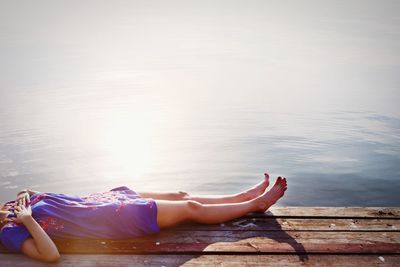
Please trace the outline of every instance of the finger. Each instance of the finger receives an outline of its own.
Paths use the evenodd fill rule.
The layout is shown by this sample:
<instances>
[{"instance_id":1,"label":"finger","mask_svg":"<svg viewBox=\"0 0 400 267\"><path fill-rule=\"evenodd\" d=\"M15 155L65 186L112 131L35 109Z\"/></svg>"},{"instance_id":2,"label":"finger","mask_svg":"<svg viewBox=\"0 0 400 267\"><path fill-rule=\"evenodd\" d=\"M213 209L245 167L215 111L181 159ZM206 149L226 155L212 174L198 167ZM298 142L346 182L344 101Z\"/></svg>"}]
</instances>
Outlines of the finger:
<instances>
[{"instance_id":1,"label":"finger","mask_svg":"<svg viewBox=\"0 0 400 267\"><path fill-rule=\"evenodd\" d=\"M23 206L26 206L26 199L24 198L22 198L22 202Z\"/></svg>"},{"instance_id":2,"label":"finger","mask_svg":"<svg viewBox=\"0 0 400 267\"><path fill-rule=\"evenodd\" d=\"M26 193L25 198L26 203L29 203L30 199L28 193L27 195Z\"/></svg>"}]
</instances>

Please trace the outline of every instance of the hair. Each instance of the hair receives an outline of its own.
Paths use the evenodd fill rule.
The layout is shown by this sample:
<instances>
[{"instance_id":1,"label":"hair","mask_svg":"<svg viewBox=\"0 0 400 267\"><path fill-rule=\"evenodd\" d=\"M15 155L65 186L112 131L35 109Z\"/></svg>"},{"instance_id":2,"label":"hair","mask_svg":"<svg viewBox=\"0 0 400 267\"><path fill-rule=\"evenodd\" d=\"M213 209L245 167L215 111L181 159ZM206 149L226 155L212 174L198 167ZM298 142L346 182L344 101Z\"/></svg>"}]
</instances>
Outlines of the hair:
<instances>
[{"instance_id":1,"label":"hair","mask_svg":"<svg viewBox=\"0 0 400 267\"><path fill-rule=\"evenodd\" d=\"M2 203L0 203L0 213L4 213L6 211L5 207L7 207ZM0 230L7 222L5 221L1 221L0 219Z\"/></svg>"}]
</instances>

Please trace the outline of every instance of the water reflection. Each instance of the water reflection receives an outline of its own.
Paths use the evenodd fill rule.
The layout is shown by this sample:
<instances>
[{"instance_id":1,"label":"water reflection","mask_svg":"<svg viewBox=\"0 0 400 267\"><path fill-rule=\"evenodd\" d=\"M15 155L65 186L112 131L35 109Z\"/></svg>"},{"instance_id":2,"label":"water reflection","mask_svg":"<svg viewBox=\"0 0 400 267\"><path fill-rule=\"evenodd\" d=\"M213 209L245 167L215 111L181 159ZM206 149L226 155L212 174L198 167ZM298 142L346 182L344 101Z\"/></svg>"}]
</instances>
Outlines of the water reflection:
<instances>
[{"instance_id":1,"label":"water reflection","mask_svg":"<svg viewBox=\"0 0 400 267\"><path fill-rule=\"evenodd\" d=\"M196 124L178 124L174 132L172 126L159 121L156 112L117 112L109 115L109 120L102 118L105 123L90 123L90 127L78 128L56 137L49 136L46 132L38 129L3 131L0 138L1 192L2 201L12 197L18 189L26 187L70 193L84 194L92 191L103 190L119 184L125 184L141 190L166 190L183 189L194 193L207 194L230 193L246 188L256 182L265 166L275 174L282 173L290 179L290 186L286 198L281 201L280 205L320 205L324 206L345 205L389 206L398 204L400 200L395 191L399 187L400 161L399 119L374 114L344 113L319 114L313 117L308 114L274 114L270 117L264 115L240 112L240 120L230 121L203 121L201 127ZM264 122L260 122L260 117L265 118Z\"/></svg>"},{"instance_id":2,"label":"water reflection","mask_svg":"<svg viewBox=\"0 0 400 267\"><path fill-rule=\"evenodd\" d=\"M400 45L399 2L347 1L345 8L340 1L320 2L257 1L250 5L245 1L212 2L203 1L103 2L94 8L90 2L33 3L26 1L23 6L12 2L3 5L0 20L0 140L0 202L9 199L21 188L30 187L38 190L82 194L126 184L138 190L187 190L194 193L233 193L256 183L266 168L274 175L282 174L288 177L290 186L280 205L399 205L400 199L393 192L400 180L400 109L399 79Z\"/></svg>"}]
</instances>

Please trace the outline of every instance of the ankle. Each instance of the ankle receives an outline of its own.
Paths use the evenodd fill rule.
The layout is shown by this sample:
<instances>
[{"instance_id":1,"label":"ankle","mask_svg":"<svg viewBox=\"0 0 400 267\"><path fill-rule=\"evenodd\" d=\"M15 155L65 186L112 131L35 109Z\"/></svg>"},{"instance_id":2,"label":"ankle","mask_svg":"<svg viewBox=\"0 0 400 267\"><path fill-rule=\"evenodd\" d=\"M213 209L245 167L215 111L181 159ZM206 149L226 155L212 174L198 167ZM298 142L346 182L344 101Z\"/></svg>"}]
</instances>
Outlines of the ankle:
<instances>
[{"instance_id":1,"label":"ankle","mask_svg":"<svg viewBox=\"0 0 400 267\"><path fill-rule=\"evenodd\" d=\"M254 212L264 212L269 209L272 205L272 203L264 198L260 196L252 200L254 209Z\"/></svg>"}]
</instances>

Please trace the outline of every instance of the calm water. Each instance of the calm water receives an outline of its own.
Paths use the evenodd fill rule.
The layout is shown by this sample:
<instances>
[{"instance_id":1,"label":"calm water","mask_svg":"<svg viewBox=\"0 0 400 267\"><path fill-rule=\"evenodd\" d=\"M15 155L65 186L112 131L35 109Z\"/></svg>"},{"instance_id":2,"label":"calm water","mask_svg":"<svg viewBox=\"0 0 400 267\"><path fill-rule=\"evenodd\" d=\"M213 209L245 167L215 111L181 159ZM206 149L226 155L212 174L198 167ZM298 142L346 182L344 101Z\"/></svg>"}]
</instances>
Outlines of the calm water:
<instances>
[{"instance_id":1,"label":"calm water","mask_svg":"<svg viewBox=\"0 0 400 267\"><path fill-rule=\"evenodd\" d=\"M233 193L244 189L259 181L266 168L274 176L280 174L288 177L289 189L279 205L364 206L400 206L400 166L400 1L274 1L124 1L34 2L27 1L21 5L4 1L0 14L0 202L12 198L18 190L28 187L36 190L80 194L109 189L114 186L127 185L137 190L186 190L194 194Z\"/></svg>"}]
</instances>

